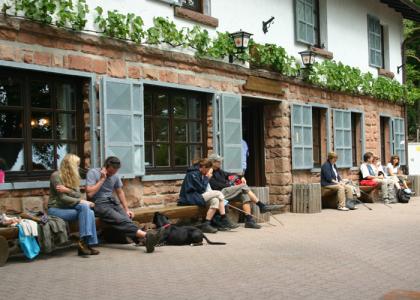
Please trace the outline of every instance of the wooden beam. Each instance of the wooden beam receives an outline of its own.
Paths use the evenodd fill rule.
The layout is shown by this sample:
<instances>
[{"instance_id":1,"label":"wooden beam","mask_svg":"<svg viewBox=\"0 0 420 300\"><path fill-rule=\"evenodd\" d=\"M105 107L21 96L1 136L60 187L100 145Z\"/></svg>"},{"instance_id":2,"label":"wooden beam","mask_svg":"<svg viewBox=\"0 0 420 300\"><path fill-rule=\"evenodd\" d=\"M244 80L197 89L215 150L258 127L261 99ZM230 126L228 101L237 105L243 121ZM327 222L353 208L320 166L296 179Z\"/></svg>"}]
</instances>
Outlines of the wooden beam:
<instances>
[{"instance_id":1,"label":"wooden beam","mask_svg":"<svg viewBox=\"0 0 420 300\"><path fill-rule=\"evenodd\" d=\"M280 81L253 76L249 76L247 82L243 85L243 89L253 91L262 92L279 95L284 95L284 91L280 82Z\"/></svg>"}]
</instances>

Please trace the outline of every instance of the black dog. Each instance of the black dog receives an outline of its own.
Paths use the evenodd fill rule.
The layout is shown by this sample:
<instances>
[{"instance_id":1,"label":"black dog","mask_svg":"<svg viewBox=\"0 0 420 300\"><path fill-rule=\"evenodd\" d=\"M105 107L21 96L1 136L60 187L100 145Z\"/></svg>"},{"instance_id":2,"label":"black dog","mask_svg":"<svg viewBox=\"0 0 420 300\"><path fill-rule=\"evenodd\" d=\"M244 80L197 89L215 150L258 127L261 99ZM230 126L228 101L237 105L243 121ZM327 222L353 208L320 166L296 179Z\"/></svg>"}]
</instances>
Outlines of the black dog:
<instances>
[{"instance_id":1,"label":"black dog","mask_svg":"<svg viewBox=\"0 0 420 300\"><path fill-rule=\"evenodd\" d=\"M171 225L169 219L164 215L158 212L154 213L153 223L156 225L157 229L164 227L165 229L159 242L159 244L174 245L190 245L197 246L203 244L203 239L205 239L208 244L215 245L224 245L227 243L219 242L213 242L208 239L201 230L193 226L181 226Z\"/></svg>"}]
</instances>

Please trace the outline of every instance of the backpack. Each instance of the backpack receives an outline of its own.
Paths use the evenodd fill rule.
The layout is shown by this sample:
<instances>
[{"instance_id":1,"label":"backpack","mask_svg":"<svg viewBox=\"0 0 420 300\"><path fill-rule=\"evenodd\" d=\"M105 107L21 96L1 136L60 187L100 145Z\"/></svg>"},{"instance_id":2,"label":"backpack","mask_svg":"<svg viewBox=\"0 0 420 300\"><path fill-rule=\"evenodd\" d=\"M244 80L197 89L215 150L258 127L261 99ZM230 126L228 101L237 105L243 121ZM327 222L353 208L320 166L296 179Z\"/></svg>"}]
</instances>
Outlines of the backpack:
<instances>
[{"instance_id":1,"label":"backpack","mask_svg":"<svg viewBox=\"0 0 420 300\"><path fill-rule=\"evenodd\" d=\"M399 189L397 192L397 196L398 202L403 203L408 203L411 197L411 194L405 192L404 189Z\"/></svg>"}]
</instances>

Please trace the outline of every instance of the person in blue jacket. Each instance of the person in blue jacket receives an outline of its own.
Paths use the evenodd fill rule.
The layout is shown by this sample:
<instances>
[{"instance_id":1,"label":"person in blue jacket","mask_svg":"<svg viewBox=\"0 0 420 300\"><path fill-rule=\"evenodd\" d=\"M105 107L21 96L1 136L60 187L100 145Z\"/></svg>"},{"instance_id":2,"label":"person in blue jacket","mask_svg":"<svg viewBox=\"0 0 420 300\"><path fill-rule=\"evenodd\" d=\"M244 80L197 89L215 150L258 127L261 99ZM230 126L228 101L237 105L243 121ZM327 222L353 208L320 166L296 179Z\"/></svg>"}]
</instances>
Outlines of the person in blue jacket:
<instances>
[{"instance_id":1,"label":"person in blue jacket","mask_svg":"<svg viewBox=\"0 0 420 300\"><path fill-rule=\"evenodd\" d=\"M218 209L221 216L221 221L223 225L223 229L229 229L229 222L226 216L224 202L225 198L222 192L212 190L209 184L209 180L212 176L213 172L212 167L212 162L206 159L201 159L198 163L189 168L183 181L180 192L180 197L178 201L178 205L192 205L205 206L210 205L206 215L206 218L201 227L201 230L206 233L216 233L217 229L211 226L211 221Z\"/></svg>"},{"instance_id":2,"label":"person in blue jacket","mask_svg":"<svg viewBox=\"0 0 420 300\"><path fill-rule=\"evenodd\" d=\"M329 152L327 161L321 166L321 187L322 197L328 194L335 193L336 197L337 205L337 209L343 211L347 211L350 209L346 207L346 198L351 201L353 198L353 191L351 186L345 184L342 180L338 172L336 164L338 156L335 152ZM352 209L355 209L354 205L351 205Z\"/></svg>"}]
</instances>

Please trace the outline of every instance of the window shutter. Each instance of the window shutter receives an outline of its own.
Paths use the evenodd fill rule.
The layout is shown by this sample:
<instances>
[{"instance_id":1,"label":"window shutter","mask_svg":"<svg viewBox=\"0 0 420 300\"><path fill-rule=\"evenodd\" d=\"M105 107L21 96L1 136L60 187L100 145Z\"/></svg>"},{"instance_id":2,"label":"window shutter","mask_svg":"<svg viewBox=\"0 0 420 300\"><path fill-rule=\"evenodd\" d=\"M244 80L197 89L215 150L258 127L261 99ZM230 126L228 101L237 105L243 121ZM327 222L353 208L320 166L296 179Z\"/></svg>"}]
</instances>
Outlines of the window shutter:
<instances>
[{"instance_id":1,"label":"window shutter","mask_svg":"<svg viewBox=\"0 0 420 300\"><path fill-rule=\"evenodd\" d=\"M393 126L393 153L399 156L400 158L400 164L402 165L406 165L405 144L405 128L404 119L400 118L393 118L392 122Z\"/></svg>"},{"instance_id":2,"label":"window shutter","mask_svg":"<svg viewBox=\"0 0 420 300\"><path fill-rule=\"evenodd\" d=\"M339 110L334 110L334 116L333 114L334 122L334 148L339 158L337 162L337 167L352 167L352 147L351 124L351 112L347 111Z\"/></svg>"},{"instance_id":3,"label":"window shutter","mask_svg":"<svg viewBox=\"0 0 420 300\"><path fill-rule=\"evenodd\" d=\"M121 177L132 178L137 175L140 176L145 174L144 169L144 127L143 104L143 88L142 84L128 80L115 79L103 76L101 84L101 124L102 128L101 135L101 157L102 163L107 156L117 156L121 161L122 165L119 173Z\"/></svg>"},{"instance_id":4,"label":"window shutter","mask_svg":"<svg viewBox=\"0 0 420 300\"><path fill-rule=\"evenodd\" d=\"M222 94L219 102L220 132L220 153L224 158L223 167L226 171L238 173L243 171L241 163L242 139L241 96L232 94Z\"/></svg>"},{"instance_id":5,"label":"window shutter","mask_svg":"<svg viewBox=\"0 0 420 300\"><path fill-rule=\"evenodd\" d=\"M382 58L382 29L380 23L378 19L368 15L368 36L369 58L369 64L376 67L383 67Z\"/></svg>"},{"instance_id":6,"label":"window shutter","mask_svg":"<svg viewBox=\"0 0 420 300\"><path fill-rule=\"evenodd\" d=\"M292 125L292 165L293 169L309 169L313 168L313 149L312 126L312 107L306 105L292 104L292 115L291 119Z\"/></svg>"},{"instance_id":7,"label":"window shutter","mask_svg":"<svg viewBox=\"0 0 420 300\"><path fill-rule=\"evenodd\" d=\"M315 30L317 19L315 13L315 0L295 0L295 24L296 40L305 43L313 45L315 44Z\"/></svg>"}]
</instances>

